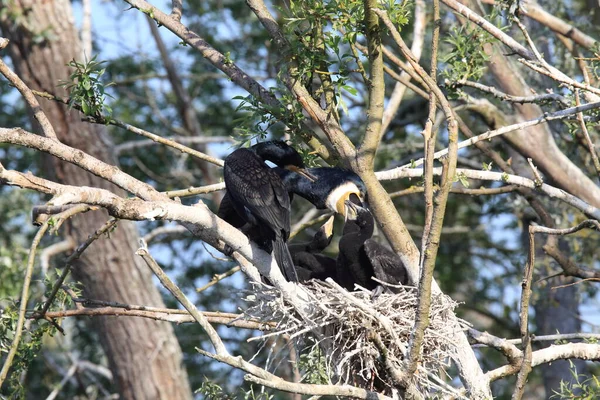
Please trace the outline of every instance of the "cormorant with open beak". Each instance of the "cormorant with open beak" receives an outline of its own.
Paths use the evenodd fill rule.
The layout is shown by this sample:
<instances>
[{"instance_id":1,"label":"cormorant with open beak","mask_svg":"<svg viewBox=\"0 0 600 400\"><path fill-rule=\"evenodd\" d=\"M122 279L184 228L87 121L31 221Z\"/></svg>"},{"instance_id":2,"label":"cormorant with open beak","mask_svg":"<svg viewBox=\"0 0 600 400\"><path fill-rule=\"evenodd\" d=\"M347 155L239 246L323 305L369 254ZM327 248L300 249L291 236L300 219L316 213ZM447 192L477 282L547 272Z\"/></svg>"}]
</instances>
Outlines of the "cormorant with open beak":
<instances>
[{"instance_id":1,"label":"cormorant with open beak","mask_svg":"<svg viewBox=\"0 0 600 400\"><path fill-rule=\"evenodd\" d=\"M317 168L309 168L305 171L314 179L310 179L303 175L296 174L280 168L276 168L289 192L300 196L311 202L318 209L329 209L346 217L348 216L348 207L346 203L349 199L352 203L363 206L366 199L366 188L364 183L358 175L351 171L336 167L319 167Z\"/></svg>"},{"instance_id":2,"label":"cormorant with open beak","mask_svg":"<svg viewBox=\"0 0 600 400\"><path fill-rule=\"evenodd\" d=\"M277 172L264 162L268 160L292 173L305 174L307 180L314 179L304 172L304 164L301 157L296 150L285 143L280 141L261 142L249 148L237 149L225 158L224 176L227 192L221 204L218 215L238 228L247 223L245 231L251 239L257 243L263 250L272 253L286 279L290 281L298 281L293 261L286 244L290 231L290 197L284 184Z\"/></svg>"},{"instance_id":3,"label":"cormorant with open beak","mask_svg":"<svg viewBox=\"0 0 600 400\"><path fill-rule=\"evenodd\" d=\"M319 229L310 242L304 243L294 243L288 245L300 281L303 282L312 279L324 280L330 277L335 279L336 273L336 260L330 257L320 254L331 242L333 235L334 216L332 215Z\"/></svg>"},{"instance_id":4,"label":"cormorant with open beak","mask_svg":"<svg viewBox=\"0 0 600 400\"><path fill-rule=\"evenodd\" d=\"M347 220L339 244L339 251L336 268L337 282L350 291L354 289L354 285L357 284L369 290L375 289L379 284L370 278L374 276L381 281L394 285L401 284L405 286L408 282L408 275L405 267L400 258L396 253L372 239L374 228L374 218L369 210L348 200L347 205L356 216ZM387 288L394 292L399 290L392 286Z\"/></svg>"}]
</instances>

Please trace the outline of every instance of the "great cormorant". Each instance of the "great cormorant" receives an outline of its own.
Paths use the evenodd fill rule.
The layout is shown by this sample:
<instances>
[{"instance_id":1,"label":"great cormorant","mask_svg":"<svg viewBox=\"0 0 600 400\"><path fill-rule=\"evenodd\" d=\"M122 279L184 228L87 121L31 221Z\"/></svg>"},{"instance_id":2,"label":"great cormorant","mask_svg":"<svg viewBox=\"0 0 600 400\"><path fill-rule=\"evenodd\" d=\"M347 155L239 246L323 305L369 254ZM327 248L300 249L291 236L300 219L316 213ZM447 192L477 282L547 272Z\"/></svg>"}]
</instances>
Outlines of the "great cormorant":
<instances>
[{"instance_id":1,"label":"great cormorant","mask_svg":"<svg viewBox=\"0 0 600 400\"><path fill-rule=\"evenodd\" d=\"M238 226L243 222L247 223L245 231L261 248L273 255L287 280L292 281L298 281L292 258L286 244L290 231L290 199L287 189L278 174L264 162L268 160L279 166L292 170L298 173L303 173L304 164L300 155L294 149L283 142L277 141L259 143L249 148L239 148L226 157L224 161L224 178L227 190L225 203L222 202L218 215ZM307 180L312 177L308 175Z\"/></svg>"},{"instance_id":2,"label":"great cormorant","mask_svg":"<svg viewBox=\"0 0 600 400\"><path fill-rule=\"evenodd\" d=\"M366 197L366 188L364 183L358 175L351 171L336 167L319 167L315 168L309 168L305 171L314 179L309 179L302 175L296 174L284 169L279 168L275 168L290 193L296 194L308 200L318 209L329 209L337 213L347 216L348 208L346 204L346 200L352 200L353 203L360 205L364 204Z\"/></svg>"},{"instance_id":3,"label":"great cormorant","mask_svg":"<svg viewBox=\"0 0 600 400\"><path fill-rule=\"evenodd\" d=\"M333 235L333 230L334 216L332 215L325 224L321 226L310 242L304 243L294 243L288 245L300 282L307 281L311 279L325 280L329 277L335 278L336 274L336 260L330 257L320 254L331 242Z\"/></svg>"},{"instance_id":4,"label":"great cormorant","mask_svg":"<svg viewBox=\"0 0 600 400\"><path fill-rule=\"evenodd\" d=\"M374 228L374 218L369 210L348 201L348 205L356 214L356 219L346 221L339 245L339 251L336 268L337 282L348 290L353 290L355 283L369 290L375 289L379 284L370 278L374 276L381 281L395 285L408 283L408 277L407 272L399 256L391 250L372 239ZM397 292L397 288L387 287L393 292Z\"/></svg>"}]
</instances>

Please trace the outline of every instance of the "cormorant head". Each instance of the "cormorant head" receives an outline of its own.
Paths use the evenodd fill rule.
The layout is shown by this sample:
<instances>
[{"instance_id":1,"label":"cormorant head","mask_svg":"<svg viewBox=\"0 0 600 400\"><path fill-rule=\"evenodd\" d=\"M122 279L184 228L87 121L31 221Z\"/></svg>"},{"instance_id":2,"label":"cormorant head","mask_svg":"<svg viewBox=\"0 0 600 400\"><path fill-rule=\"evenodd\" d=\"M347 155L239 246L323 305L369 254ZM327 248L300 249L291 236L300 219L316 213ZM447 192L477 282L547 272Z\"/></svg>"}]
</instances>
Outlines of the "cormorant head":
<instances>
[{"instance_id":1,"label":"cormorant head","mask_svg":"<svg viewBox=\"0 0 600 400\"><path fill-rule=\"evenodd\" d=\"M252 148L263 160L267 160L272 162L279 167L298 173L302 175L311 181L315 181L317 179L306 171L302 157L293 147L282 141L268 141L258 143L252 146Z\"/></svg>"},{"instance_id":2,"label":"cormorant head","mask_svg":"<svg viewBox=\"0 0 600 400\"><path fill-rule=\"evenodd\" d=\"M366 188L363 181L354 173L348 170L346 176L342 183L336 187L328 194L326 202L329 209L343 215L347 219L354 219L355 215L348 205L348 202L352 203L358 206L365 206L366 202Z\"/></svg>"},{"instance_id":3,"label":"cormorant head","mask_svg":"<svg viewBox=\"0 0 600 400\"><path fill-rule=\"evenodd\" d=\"M348 209L348 215L347 219L352 221L351 225L358 227L361 232L369 237L373 234L374 228L374 218L372 214L369 209L361 206L350 200L346 202ZM343 231L346 232L346 226ZM349 225L349 223L345 225Z\"/></svg>"}]
</instances>

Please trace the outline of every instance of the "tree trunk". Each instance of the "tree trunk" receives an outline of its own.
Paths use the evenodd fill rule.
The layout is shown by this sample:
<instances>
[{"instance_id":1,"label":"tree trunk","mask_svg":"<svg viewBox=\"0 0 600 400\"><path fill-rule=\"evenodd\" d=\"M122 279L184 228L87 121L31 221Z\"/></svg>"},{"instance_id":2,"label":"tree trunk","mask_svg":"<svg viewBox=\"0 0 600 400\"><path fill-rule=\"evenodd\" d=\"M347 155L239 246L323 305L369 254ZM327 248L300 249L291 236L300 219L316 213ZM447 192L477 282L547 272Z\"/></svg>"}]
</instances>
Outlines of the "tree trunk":
<instances>
[{"instance_id":1,"label":"tree trunk","mask_svg":"<svg viewBox=\"0 0 600 400\"><path fill-rule=\"evenodd\" d=\"M99 336L122 399L188 399L192 397L187 375L182 363L182 354L171 324L141 318L95 317L92 322ZM9 16L19 15L20 19L7 19L0 22L3 33L12 41L8 46L17 73L30 88L66 96L66 92L56 85L68 79L69 70L65 65L73 59L82 60L79 38L74 25L70 3L66 0L43 1L17 0L12 3ZM86 297L96 299L160 307L164 306L159 292L153 283L151 274L140 258L133 255L137 247L138 233L133 222L121 221L109 239L103 238L93 243L74 267L73 276L84 284ZM59 140L111 164L116 164L111 155L111 144L105 127L82 122L80 113L55 102L41 100L42 107L53 125ZM113 185L73 165L52 159L50 164L54 178L65 184L105 188L121 196L126 194ZM63 231L64 236L71 236L78 244L83 241L109 218L105 212L96 211L74 217Z\"/></svg>"}]
</instances>

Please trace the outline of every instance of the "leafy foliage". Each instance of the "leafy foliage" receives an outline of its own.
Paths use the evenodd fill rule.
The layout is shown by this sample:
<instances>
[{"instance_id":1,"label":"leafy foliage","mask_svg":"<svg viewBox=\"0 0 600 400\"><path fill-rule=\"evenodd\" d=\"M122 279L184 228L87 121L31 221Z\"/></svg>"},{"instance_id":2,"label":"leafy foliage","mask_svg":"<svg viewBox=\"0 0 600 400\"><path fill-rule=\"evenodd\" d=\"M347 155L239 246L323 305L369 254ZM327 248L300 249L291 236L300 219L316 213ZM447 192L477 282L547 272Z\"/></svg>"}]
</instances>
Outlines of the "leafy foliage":
<instances>
[{"instance_id":1,"label":"leafy foliage","mask_svg":"<svg viewBox=\"0 0 600 400\"><path fill-rule=\"evenodd\" d=\"M560 384L560 388L554 394L550 396L551 399L555 399L568 400L566 399L592 400L600 398L600 380L597 376L591 375L593 376L579 374L575 365L570 359L569 361L572 378L570 382L562 380Z\"/></svg>"},{"instance_id":2,"label":"leafy foliage","mask_svg":"<svg viewBox=\"0 0 600 400\"><path fill-rule=\"evenodd\" d=\"M105 117L112 115L112 108L105 104L105 97L110 95L105 92L105 89L114 83L104 84L101 78L107 70L101 66L107 61L96 61L97 55L95 55L90 61L79 62L74 59L67 65L74 69L70 76L70 82L64 82L60 84L70 91L69 104L72 107L77 106L85 115L94 117L101 118L103 113Z\"/></svg>"},{"instance_id":3,"label":"leafy foliage","mask_svg":"<svg viewBox=\"0 0 600 400\"><path fill-rule=\"evenodd\" d=\"M492 42L492 38L489 34L478 29L462 26L452 26L450 33L444 40L450 46L450 50L440 59L447 64L443 71L444 78L449 82L453 82L464 79L479 80L482 76L486 69L486 62L490 59L484 51L484 45Z\"/></svg>"}]
</instances>

